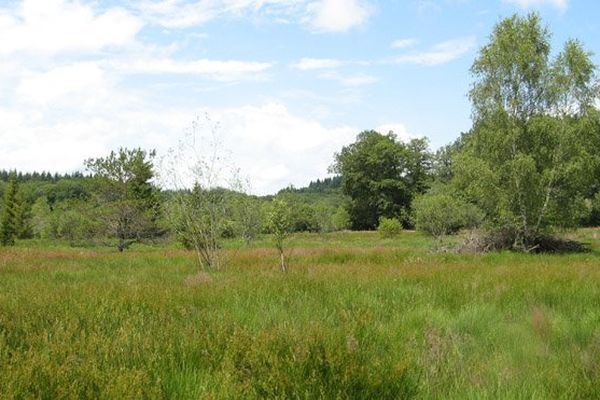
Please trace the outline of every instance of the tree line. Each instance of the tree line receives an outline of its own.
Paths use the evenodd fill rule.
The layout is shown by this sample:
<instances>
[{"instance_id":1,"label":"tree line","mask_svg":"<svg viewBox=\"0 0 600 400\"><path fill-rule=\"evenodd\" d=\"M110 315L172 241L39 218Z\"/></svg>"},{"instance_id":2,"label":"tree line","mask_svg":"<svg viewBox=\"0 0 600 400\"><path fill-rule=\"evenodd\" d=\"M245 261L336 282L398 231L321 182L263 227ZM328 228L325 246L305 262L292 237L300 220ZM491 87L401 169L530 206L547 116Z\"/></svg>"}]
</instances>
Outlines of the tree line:
<instances>
[{"instance_id":1,"label":"tree line","mask_svg":"<svg viewBox=\"0 0 600 400\"><path fill-rule=\"evenodd\" d=\"M181 216L182 212L195 216L194 224L208 224L203 219L206 210L213 206L220 208L218 214L213 210L211 225L219 232L214 232L215 240L222 238L239 238L249 243L258 235L271 232L268 219L275 198L286 204L290 232L327 232L349 228L348 216L344 207L344 196L336 189L323 194L321 187L331 185L331 179L316 182L306 189L282 189L277 195L259 197L229 188L196 185L189 189L161 189L157 183L156 152L122 148L103 157L85 161L86 173L64 174L58 179L45 179L48 175L36 173L19 174L15 171L7 173L7 182L0 181L2 244L11 245L18 239L30 239L65 240L75 245L110 244L123 251L134 242L179 240L185 247L193 247L194 237L203 227L194 228ZM181 211L182 203L187 207Z\"/></svg>"}]
</instances>

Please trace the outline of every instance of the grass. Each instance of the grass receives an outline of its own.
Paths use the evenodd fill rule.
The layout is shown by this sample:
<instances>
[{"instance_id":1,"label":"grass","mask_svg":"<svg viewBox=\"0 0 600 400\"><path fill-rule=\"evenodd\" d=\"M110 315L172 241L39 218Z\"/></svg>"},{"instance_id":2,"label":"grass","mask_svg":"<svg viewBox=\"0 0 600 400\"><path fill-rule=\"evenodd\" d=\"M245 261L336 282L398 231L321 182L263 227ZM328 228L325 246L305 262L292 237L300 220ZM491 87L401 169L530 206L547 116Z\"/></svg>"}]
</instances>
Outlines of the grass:
<instances>
[{"instance_id":1,"label":"grass","mask_svg":"<svg viewBox=\"0 0 600 400\"><path fill-rule=\"evenodd\" d=\"M229 268L216 274L197 273L191 254L174 248L139 246L122 255L111 249L79 249L26 241L16 248L0 248L0 399L59 398L171 398L175 399L220 398L324 398L383 399L400 398L447 399L484 398L571 399L600 398L600 230L580 230L574 235L592 244L593 253L566 255L531 255L507 253L480 255L437 254L430 251L434 243L420 234L405 232L396 239L382 239L375 233L340 233L328 235L298 235L294 240L290 273L279 273L277 258L266 237L247 248L231 241L227 247Z\"/></svg>"}]
</instances>

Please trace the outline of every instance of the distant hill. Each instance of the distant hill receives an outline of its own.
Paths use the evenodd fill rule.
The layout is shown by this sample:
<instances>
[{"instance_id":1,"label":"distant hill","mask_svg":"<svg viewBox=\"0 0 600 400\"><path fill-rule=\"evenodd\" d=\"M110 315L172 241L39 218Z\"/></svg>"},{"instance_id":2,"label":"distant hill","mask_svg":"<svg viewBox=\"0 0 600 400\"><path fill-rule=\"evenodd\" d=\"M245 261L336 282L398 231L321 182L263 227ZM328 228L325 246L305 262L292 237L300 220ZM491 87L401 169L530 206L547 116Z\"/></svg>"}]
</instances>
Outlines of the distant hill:
<instances>
[{"instance_id":1,"label":"distant hill","mask_svg":"<svg viewBox=\"0 0 600 400\"><path fill-rule=\"evenodd\" d=\"M340 193L341 185L341 176L335 176L322 179L318 179L315 181L311 181L307 187L297 188L290 186L279 191L279 194L287 192L302 193Z\"/></svg>"}]
</instances>

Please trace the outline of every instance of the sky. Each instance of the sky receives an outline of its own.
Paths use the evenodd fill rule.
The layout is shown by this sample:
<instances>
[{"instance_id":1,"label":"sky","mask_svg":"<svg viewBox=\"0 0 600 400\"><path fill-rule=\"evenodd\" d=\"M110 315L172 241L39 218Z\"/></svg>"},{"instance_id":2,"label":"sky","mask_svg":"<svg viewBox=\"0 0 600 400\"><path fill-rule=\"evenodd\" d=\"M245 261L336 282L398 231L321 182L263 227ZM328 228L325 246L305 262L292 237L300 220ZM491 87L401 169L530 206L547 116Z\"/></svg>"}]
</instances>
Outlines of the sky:
<instances>
[{"instance_id":1,"label":"sky","mask_svg":"<svg viewBox=\"0 0 600 400\"><path fill-rule=\"evenodd\" d=\"M267 195L291 184L298 188L327 175L336 151L353 142L361 130L394 131L401 140L426 136L433 150L452 141L471 127L471 110L467 95L472 80L468 69L498 20L515 13L539 12L552 33L553 50L557 52L567 38L579 38L600 64L600 2L591 0L75 0L0 0L0 169L63 172L82 171L84 159L103 156L120 147L156 149L159 159L188 137L193 126L199 138L217 137L221 149L249 180L252 192Z\"/></svg>"}]
</instances>

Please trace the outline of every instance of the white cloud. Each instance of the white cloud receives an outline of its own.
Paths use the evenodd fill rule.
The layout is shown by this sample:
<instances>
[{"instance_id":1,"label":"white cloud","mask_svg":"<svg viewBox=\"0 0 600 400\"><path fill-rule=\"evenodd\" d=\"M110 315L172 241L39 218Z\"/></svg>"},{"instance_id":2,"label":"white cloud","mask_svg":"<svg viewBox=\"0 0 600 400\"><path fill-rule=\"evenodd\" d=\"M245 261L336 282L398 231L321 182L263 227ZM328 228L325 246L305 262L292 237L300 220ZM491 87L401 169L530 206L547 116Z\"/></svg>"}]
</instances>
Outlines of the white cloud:
<instances>
[{"instance_id":1,"label":"white cloud","mask_svg":"<svg viewBox=\"0 0 600 400\"><path fill-rule=\"evenodd\" d=\"M345 75L335 72L326 72L319 75L320 78L328 79L336 81L344 86L353 87L362 86L372 84L379 80L375 77L370 75L364 74Z\"/></svg>"},{"instance_id":2,"label":"white cloud","mask_svg":"<svg viewBox=\"0 0 600 400\"><path fill-rule=\"evenodd\" d=\"M193 114L188 111L176 111L155 106L144 105L140 100L115 89L108 98L104 97L99 101L83 107L70 101L49 104L42 112L35 108L23 107L0 108L0 132L10 132L10 134L0 134L3 144L0 148L0 168L14 168L24 171L43 170L57 172L81 170L85 158L103 156L111 150L122 146L131 147L155 148L160 151L171 145L173 137L177 137L191 118Z\"/></svg>"},{"instance_id":3,"label":"white cloud","mask_svg":"<svg viewBox=\"0 0 600 400\"><path fill-rule=\"evenodd\" d=\"M373 11L372 6L367 2L363 0L321 0L312 2L307 6L308 16L307 22L315 29L319 31L332 32L343 32L365 23L371 15Z\"/></svg>"},{"instance_id":4,"label":"white cloud","mask_svg":"<svg viewBox=\"0 0 600 400\"><path fill-rule=\"evenodd\" d=\"M149 22L168 28L186 28L203 24L217 18L231 16L245 16L262 12L268 14L282 12L295 7L297 0L196 0L192 1L184 0L143 0L134 5Z\"/></svg>"},{"instance_id":5,"label":"white cloud","mask_svg":"<svg viewBox=\"0 0 600 400\"><path fill-rule=\"evenodd\" d=\"M203 75L216 80L225 81L234 81L242 79L260 77L260 74L265 72L272 67L271 63L245 61L231 60L214 60L204 59L188 61L182 61L169 58L164 58L160 59L131 60L124 62L114 62L109 64L118 71L131 74L145 74L150 73L165 74L178 74Z\"/></svg>"},{"instance_id":6,"label":"white cloud","mask_svg":"<svg viewBox=\"0 0 600 400\"><path fill-rule=\"evenodd\" d=\"M141 1L135 5L141 12L145 19L152 23L160 25L167 28L186 28L204 23L216 17L216 13L205 4L201 2L190 4L186 4L180 1L172 0L166 0L156 1L149 0L145 1Z\"/></svg>"},{"instance_id":7,"label":"white cloud","mask_svg":"<svg viewBox=\"0 0 600 400\"><path fill-rule=\"evenodd\" d=\"M144 24L137 18L122 8L117 7L111 8L101 13L97 13L89 6L77 2L62 0L25 0L13 9L0 8L0 55L8 55L18 52L53 55L61 52L88 51L95 51L110 47L129 45L134 42L135 37Z\"/></svg>"},{"instance_id":8,"label":"white cloud","mask_svg":"<svg viewBox=\"0 0 600 400\"><path fill-rule=\"evenodd\" d=\"M231 150L233 159L237 162L242 172L250 176L253 187L260 193L272 193L290 184L297 186L306 185L310 179L326 175L328 166L332 163L334 152L339 151L342 146L352 142L359 130L345 125L329 127L312 118L293 114L283 103L273 102L255 106L247 106L236 108L205 110L212 118L221 122L225 147Z\"/></svg>"},{"instance_id":9,"label":"white cloud","mask_svg":"<svg viewBox=\"0 0 600 400\"><path fill-rule=\"evenodd\" d=\"M37 73L25 73L16 89L17 96L20 100L37 105L44 105L57 100L65 96L74 96L78 93L85 92L85 97L89 97L92 93L97 99L99 91L105 91L106 79L105 73L99 66L94 63L89 62L87 63L78 63L66 66L54 68L47 72Z\"/></svg>"},{"instance_id":10,"label":"white cloud","mask_svg":"<svg viewBox=\"0 0 600 400\"><path fill-rule=\"evenodd\" d=\"M310 26L314 30L325 32L343 32L366 22L372 13L373 9L368 0L196 0L192 1L182 0L145 0L133 6L142 14L147 21L169 28L185 28L200 25L217 18L232 17L265 16L277 23L287 23L294 21Z\"/></svg>"},{"instance_id":11,"label":"white cloud","mask_svg":"<svg viewBox=\"0 0 600 400\"><path fill-rule=\"evenodd\" d=\"M502 0L506 3L514 4L522 8L527 9L534 8L532 7L552 6L564 12L568 6L568 0Z\"/></svg>"},{"instance_id":12,"label":"white cloud","mask_svg":"<svg viewBox=\"0 0 600 400\"><path fill-rule=\"evenodd\" d=\"M302 58L300 61L292 65L292 69L293 68L304 71L310 70L329 69L333 69L338 68L344 65L343 61L335 59L326 59L306 58Z\"/></svg>"},{"instance_id":13,"label":"white cloud","mask_svg":"<svg viewBox=\"0 0 600 400\"><path fill-rule=\"evenodd\" d=\"M408 63L432 66L435 65L444 64L460 57L475 47L476 41L474 37L467 37L463 38L455 39L439 43L435 45L430 49L426 51L399 56L393 59L393 63L402 64Z\"/></svg>"},{"instance_id":14,"label":"white cloud","mask_svg":"<svg viewBox=\"0 0 600 400\"><path fill-rule=\"evenodd\" d=\"M375 128L375 132L376 131L382 134L387 134L392 131L401 141L407 142L414 138L418 138L420 136L409 133L409 132L405 125L398 123L386 123L388 124L383 124Z\"/></svg>"},{"instance_id":15,"label":"white cloud","mask_svg":"<svg viewBox=\"0 0 600 400\"><path fill-rule=\"evenodd\" d=\"M396 49L402 49L414 46L418 43L418 40L414 38L406 38L404 39L400 39L396 40L391 43L390 47Z\"/></svg>"}]
</instances>

